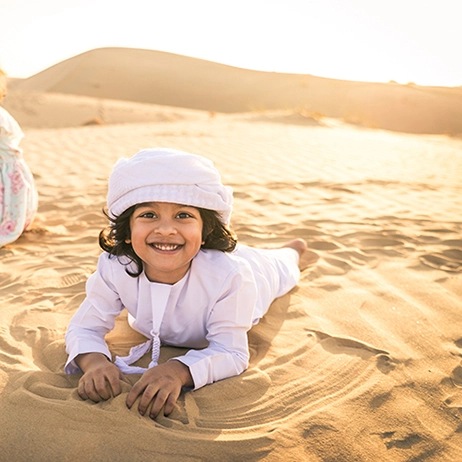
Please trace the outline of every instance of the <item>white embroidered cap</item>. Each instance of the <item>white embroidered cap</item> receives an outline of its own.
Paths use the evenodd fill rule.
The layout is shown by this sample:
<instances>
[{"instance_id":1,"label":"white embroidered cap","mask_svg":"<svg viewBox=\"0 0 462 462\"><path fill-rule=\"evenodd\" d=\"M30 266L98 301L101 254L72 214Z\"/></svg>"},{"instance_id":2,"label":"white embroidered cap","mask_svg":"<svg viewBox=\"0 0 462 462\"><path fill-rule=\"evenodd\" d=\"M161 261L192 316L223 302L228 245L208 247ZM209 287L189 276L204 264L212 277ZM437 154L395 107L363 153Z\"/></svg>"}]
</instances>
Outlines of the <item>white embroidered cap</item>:
<instances>
[{"instance_id":1,"label":"white embroidered cap","mask_svg":"<svg viewBox=\"0 0 462 462\"><path fill-rule=\"evenodd\" d=\"M118 216L130 207L137 204L148 202L168 202L203 208L218 212L224 224L229 224L232 210L233 200L232 188L222 184L220 175L212 161L201 156L172 149L156 148L142 150L130 158L121 158L115 164L109 180L107 203L110 216L114 218Z\"/></svg>"}]
</instances>

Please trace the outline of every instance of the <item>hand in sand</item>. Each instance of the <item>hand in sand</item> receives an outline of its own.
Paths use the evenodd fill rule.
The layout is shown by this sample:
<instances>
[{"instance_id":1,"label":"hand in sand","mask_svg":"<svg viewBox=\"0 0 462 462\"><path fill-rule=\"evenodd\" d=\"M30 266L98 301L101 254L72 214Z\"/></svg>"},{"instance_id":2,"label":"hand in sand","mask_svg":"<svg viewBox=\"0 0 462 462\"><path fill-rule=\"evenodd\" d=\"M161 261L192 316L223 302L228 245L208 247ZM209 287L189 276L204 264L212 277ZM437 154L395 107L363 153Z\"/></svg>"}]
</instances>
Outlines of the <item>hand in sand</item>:
<instances>
[{"instance_id":1,"label":"hand in sand","mask_svg":"<svg viewBox=\"0 0 462 462\"><path fill-rule=\"evenodd\" d=\"M127 397L126 404L129 409L132 407L138 397L141 396L140 402L138 406L138 410L141 415L145 415L151 403L152 403L149 415L150 418L155 419L163 407L165 416L171 413L181 392L182 386L193 386L193 380L188 367L179 361L173 360L147 370L131 389Z\"/></svg>"},{"instance_id":2,"label":"hand in sand","mask_svg":"<svg viewBox=\"0 0 462 462\"><path fill-rule=\"evenodd\" d=\"M99 402L121 394L121 380L125 379L119 368L109 361L107 357L100 353L88 353L77 356L75 360L76 364L81 368L84 373L79 381L78 389L78 393L81 398L85 400L89 399L95 402Z\"/></svg>"}]
</instances>

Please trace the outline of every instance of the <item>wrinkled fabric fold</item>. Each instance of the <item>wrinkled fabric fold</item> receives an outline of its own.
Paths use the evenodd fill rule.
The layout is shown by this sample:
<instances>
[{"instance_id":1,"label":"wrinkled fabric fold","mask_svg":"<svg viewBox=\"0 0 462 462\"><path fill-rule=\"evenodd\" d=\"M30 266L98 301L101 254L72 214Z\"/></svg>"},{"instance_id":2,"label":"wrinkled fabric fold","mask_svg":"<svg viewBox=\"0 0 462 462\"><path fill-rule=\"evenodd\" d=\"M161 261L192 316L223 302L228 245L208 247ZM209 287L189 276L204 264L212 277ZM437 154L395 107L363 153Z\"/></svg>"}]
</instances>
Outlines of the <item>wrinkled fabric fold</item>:
<instances>
[{"instance_id":1,"label":"wrinkled fabric fold","mask_svg":"<svg viewBox=\"0 0 462 462\"><path fill-rule=\"evenodd\" d=\"M167 303L172 289L171 285L152 283L148 283L143 285L143 289L140 292L139 304L144 304L152 307L152 327L150 333L151 339L141 344L131 348L128 355L123 357L117 356L114 362L124 374L143 374L147 370L158 365L161 344L160 335L160 327L164 316ZM151 348L151 362L147 368L132 365L148 352ZM147 279L143 272L143 278Z\"/></svg>"},{"instance_id":2,"label":"wrinkled fabric fold","mask_svg":"<svg viewBox=\"0 0 462 462\"><path fill-rule=\"evenodd\" d=\"M153 339L131 348L129 354L123 357L117 356L114 363L124 374L142 374L151 368L157 366L160 353L160 347L161 343L158 334ZM151 361L147 369L145 368L137 366L130 366L147 353L151 348Z\"/></svg>"}]
</instances>

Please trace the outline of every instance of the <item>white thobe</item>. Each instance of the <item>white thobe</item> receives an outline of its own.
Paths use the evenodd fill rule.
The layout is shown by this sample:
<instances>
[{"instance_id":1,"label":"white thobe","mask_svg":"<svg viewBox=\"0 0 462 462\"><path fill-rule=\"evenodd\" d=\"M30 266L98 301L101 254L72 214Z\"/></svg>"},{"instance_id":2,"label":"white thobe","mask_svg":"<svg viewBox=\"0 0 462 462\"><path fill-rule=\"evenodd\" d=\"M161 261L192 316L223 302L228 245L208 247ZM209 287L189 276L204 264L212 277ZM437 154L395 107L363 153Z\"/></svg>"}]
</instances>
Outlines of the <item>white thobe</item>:
<instances>
[{"instance_id":1,"label":"white thobe","mask_svg":"<svg viewBox=\"0 0 462 462\"><path fill-rule=\"evenodd\" d=\"M116 358L115 364L128 373L142 373L144 369L128 366L151 348L153 352L150 367L156 365L160 344L191 348L185 355L174 358L188 366L196 389L221 379L239 374L247 368L249 356L247 332L266 312L272 301L290 290L299 279L298 254L292 249L262 250L239 245L234 253L225 253L213 250L201 250L192 261L190 269L180 281L172 285L156 283L148 280L144 272L135 278L126 273L126 267L116 258L104 253L99 258L97 270L87 281L87 297L71 320L66 335L66 349L69 355L65 368L66 373L81 372L73 359L80 354L98 352L112 358L103 336L114 328L115 319L125 307L128 312L130 326L150 340L132 349L126 358Z\"/></svg>"}]
</instances>

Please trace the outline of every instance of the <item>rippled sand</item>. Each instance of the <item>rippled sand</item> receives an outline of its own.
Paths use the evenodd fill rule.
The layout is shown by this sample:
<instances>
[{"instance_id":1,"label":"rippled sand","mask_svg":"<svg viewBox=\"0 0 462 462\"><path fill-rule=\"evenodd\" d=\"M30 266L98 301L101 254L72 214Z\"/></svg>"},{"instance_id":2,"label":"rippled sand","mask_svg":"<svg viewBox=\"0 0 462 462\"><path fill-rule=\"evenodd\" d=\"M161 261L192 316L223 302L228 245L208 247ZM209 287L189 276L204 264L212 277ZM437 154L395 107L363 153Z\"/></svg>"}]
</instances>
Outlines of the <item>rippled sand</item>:
<instances>
[{"instance_id":1,"label":"rippled sand","mask_svg":"<svg viewBox=\"0 0 462 462\"><path fill-rule=\"evenodd\" d=\"M462 141L442 136L410 135L356 128L332 122L299 124L289 116L268 117L190 113L187 117L146 123L51 129L28 129L23 143L26 159L34 174L40 195L39 211L33 227L15 243L0 249L0 459L12 461L258 461L418 461L462 461L462 327ZM102 213L109 173L117 157L134 155L139 149L160 146L185 149L211 158L236 193L232 225L244 244L274 247L292 238L303 237L319 258L307 264L298 286L289 294L275 301L265 319L250 332L251 364L246 373L182 395L172 415L153 421L125 408L126 388L121 396L99 404L81 401L75 391L79 376L66 376L62 371L66 356L63 338L68 321L84 297L85 281L94 270L99 251L96 237L105 223ZM124 352L140 340L121 316L108 340L114 353ZM162 360L179 353L173 348L163 348Z\"/></svg>"}]
</instances>

